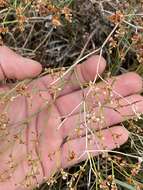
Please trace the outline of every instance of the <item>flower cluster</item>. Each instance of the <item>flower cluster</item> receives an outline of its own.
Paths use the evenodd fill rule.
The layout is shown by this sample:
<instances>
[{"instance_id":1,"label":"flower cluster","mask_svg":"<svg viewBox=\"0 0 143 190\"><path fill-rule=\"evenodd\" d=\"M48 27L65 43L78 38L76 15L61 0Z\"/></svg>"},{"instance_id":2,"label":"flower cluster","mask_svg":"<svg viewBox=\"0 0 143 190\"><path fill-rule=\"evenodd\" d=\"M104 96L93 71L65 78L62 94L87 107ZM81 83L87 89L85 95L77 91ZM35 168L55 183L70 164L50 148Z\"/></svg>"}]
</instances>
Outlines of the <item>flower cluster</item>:
<instances>
[{"instance_id":1,"label":"flower cluster","mask_svg":"<svg viewBox=\"0 0 143 190\"><path fill-rule=\"evenodd\" d=\"M18 7L16 10L16 15L18 22L20 31L24 31L24 24L26 21L26 17L24 15L24 11L22 7Z\"/></svg>"},{"instance_id":2,"label":"flower cluster","mask_svg":"<svg viewBox=\"0 0 143 190\"><path fill-rule=\"evenodd\" d=\"M110 21L116 24L122 22L124 18L123 12L122 14L121 11L116 11L116 13L108 17Z\"/></svg>"},{"instance_id":3,"label":"flower cluster","mask_svg":"<svg viewBox=\"0 0 143 190\"><path fill-rule=\"evenodd\" d=\"M61 21L61 17L63 14L65 18L68 22L72 22L72 11L68 6L60 7L57 6L52 3L52 1L47 1L49 2L45 1L37 0L38 1L34 1L33 6L37 13L41 16L46 16L51 15L52 17L52 23L54 27L57 27L62 25Z\"/></svg>"},{"instance_id":4,"label":"flower cluster","mask_svg":"<svg viewBox=\"0 0 143 190\"><path fill-rule=\"evenodd\" d=\"M7 6L8 5L8 1L6 0L0 0L0 8L3 8Z\"/></svg>"}]
</instances>

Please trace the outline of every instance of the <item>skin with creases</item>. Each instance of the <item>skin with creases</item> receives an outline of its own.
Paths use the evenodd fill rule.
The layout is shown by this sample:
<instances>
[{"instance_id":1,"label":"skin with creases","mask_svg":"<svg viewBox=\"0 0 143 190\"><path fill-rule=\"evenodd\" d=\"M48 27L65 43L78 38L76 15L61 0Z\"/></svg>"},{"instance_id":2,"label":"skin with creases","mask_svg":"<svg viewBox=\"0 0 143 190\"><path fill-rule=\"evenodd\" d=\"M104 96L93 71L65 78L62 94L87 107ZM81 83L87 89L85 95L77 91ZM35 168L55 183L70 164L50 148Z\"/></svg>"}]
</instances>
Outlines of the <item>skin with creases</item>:
<instances>
[{"instance_id":1,"label":"skin with creases","mask_svg":"<svg viewBox=\"0 0 143 190\"><path fill-rule=\"evenodd\" d=\"M4 104L0 101L0 111L1 109L0 120L3 113L8 117L8 121L6 127L7 134L5 139L0 135L0 189L5 190L26 190L31 189L45 180L62 168L70 167L86 159L88 155L83 153L88 147L88 150L96 150L91 154L94 156L101 154L101 150L105 149L110 150L114 149L125 143L128 139L129 133L124 127L119 125L126 118L132 118L136 115L132 108L136 107L136 112L143 113L143 98L139 94L142 89L142 78L133 72L124 74L116 77L110 78L106 80L112 87L111 101L107 101L107 96L110 96L107 92L107 84L104 82L97 83L94 89L90 92L85 101L84 100L91 87L80 88L85 86L96 77L97 73L101 75L106 67L106 61L101 57L99 68L98 65L99 56L92 56L83 63L76 66L73 72L68 73L64 78L65 83L61 86L61 80L57 80L57 82L53 83L61 74L55 75L51 74L36 78L27 84L27 88L17 91L16 95L7 103L6 110ZM22 80L36 77L41 73L42 69L41 65L36 61L21 57L4 45L0 49L0 79L13 79ZM11 84L1 84L0 91L7 93L15 85ZM98 122L100 109L103 104L102 116L105 122ZM86 135L87 129L95 132L87 134L89 141L86 145ZM87 113L87 124L85 117L85 108ZM83 102L82 109L77 106ZM77 107L72 114L70 114L75 107ZM2 130L1 134L5 133Z\"/></svg>"}]
</instances>

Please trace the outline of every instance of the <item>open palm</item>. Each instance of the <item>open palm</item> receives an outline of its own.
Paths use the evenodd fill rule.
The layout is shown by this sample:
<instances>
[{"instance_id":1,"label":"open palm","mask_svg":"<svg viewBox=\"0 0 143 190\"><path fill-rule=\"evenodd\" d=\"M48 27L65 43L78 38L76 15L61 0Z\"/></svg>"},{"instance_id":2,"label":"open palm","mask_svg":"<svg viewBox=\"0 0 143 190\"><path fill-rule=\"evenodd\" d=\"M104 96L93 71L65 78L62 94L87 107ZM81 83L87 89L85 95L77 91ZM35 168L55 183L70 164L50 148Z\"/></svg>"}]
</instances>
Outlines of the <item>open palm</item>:
<instances>
[{"instance_id":1,"label":"open palm","mask_svg":"<svg viewBox=\"0 0 143 190\"><path fill-rule=\"evenodd\" d=\"M6 118L1 125L2 130L1 134L0 175L0 189L7 190L24 190L29 189L43 182L60 169L69 167L87 158L87 152L91 150L93 157L99 154L104 150L110 150L120 146L127 141L129 133L123 126L117 125L125 120L143 112L143 98L138 94L142 89L142 80L136 73L129 73L108 79L106 81L95 84L89 82L94 80L97 74L97 69L100 75L104 70L106 65L105 60L101 57L99 69L98 64L99 56L94 56L85 61L82 65L77 65L73 72L67 74L64 79L56 80L60 77L60 73L47 75L33 80L30 82L17 84L10 100L6 105L1 101L1 114L0 118ZM21 57L6 47L0 47L0 78L18 79L20 80L37 76L41 71L41 65L35 61ZM8 92L12 87L8 85L1 85L1 92ZM88 82L90 86L83 88Z\"/></svg>"}]
</instances>

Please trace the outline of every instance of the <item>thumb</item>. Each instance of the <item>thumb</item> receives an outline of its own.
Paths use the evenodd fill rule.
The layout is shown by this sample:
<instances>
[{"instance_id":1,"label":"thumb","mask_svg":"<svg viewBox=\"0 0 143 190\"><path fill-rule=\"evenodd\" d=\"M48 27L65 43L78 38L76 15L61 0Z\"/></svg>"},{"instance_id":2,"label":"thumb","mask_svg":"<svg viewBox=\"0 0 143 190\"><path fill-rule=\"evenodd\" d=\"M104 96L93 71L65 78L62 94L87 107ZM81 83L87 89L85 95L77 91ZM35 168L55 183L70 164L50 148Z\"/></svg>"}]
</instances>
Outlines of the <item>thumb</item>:
<instances>
[{"instance_id":1,"label":"thumb","mask_svg":"<svg viewBox=\"0 0 143 190\"><path fill-rule=\"evenodd\" d=\"M37 62L31 59L25 58L17 54L13 51L7 47L5 46L1 46L0 49L0 80L4 79L5 77L11 79L15 79L22 80L26 78L31 78L37 76L42 70L42 66Z\"/></svg>"}]
</instances>

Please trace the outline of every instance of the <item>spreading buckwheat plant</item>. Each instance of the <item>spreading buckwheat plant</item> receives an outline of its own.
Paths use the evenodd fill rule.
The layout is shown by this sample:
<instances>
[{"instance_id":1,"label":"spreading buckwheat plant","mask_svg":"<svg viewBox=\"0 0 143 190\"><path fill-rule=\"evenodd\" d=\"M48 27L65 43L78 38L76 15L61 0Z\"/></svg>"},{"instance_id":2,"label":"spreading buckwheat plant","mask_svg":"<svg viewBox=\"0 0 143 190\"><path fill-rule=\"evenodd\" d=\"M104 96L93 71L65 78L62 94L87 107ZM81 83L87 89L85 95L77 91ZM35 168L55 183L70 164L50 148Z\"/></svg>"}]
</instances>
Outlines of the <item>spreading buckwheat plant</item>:
<instances>
[{"instance_id":1,"label":"spreading buckwheat plant","mask_svg":"<svg viewBox=\"0 0 143 190\"><path fill-rule=\"evenodd\" d=\"M4 77L1 78L1 84L3 88L0 92L0 138L1 145L0 154L0 160L6 160L6 168L0 174L0 183L11 180L11 178L24 158L26 171L23 178L19 181L17 173L15 184L25 189L46 190L60 190L64 189L75 190L85 189L96 190L143 190L143 120L142 116L143 104L138 104L142 99L142 85L135 102L133 97L127 97L131 87L134 85L134 81L130 81L131 85L127 90L127 94L119 91L116 84L120 83L121 87L126 83L128 72L132 73L136 72L142 82L143 72L143 0L129 0L125 1L119 0L0 0L0 45L5 47L8 52L12 50L24 57L24 62L26 62L27 58L34 59L42 64L42 69L31 79L28 71L30 67L27 66L27 72L26 77L20 77L16 73L16 77L10 76L2 69ZM46 140L45 129L41 127L39 132L37 126L33 129L31 123L43 114L43 119L35 122L42 124L47 122L53 112L55 118L59 117L57 113L53 108L53 104L60 107L60 119L53 124L50 120L50 125L57 126L54 134L51 138L55 139L54 145L48 149L48 140ZM96 73L90 81L86 73L87 80L81 80L78 69L78 65L96 55ZM122 146L118 142L121 138L121 134L115 131L111 126L116 124L125 127L129 133L128 141ZM75 91L79 85L79 91L80 101L76 102L73 106L69 106L69 102L75 100L74 91L72 96L67 97L67 103L62 99L62 95L70 91L72 85ZM83 140L84 135L84 140L80 145L85 145L81 154L76 152L76 147L71 143L73 139L79 138ZM109 137L114 143L114 149L111 150L106 143L105 135L103 129L110 131ZM59 152L62 146L67 155L64 156L65 166L61 161ZM106 59L107 65L104 73L102 75L101 67L103 60L102 56ZM43 159L47 157L52 166L52 172L49 172L51 168L43 164ZM59 134L63 129L68 135L64 136L62 141L58 142ZM47 142L47 156L43 155L42 151L43 147ZM100 149L94 149L93 142L95 135L98 141L94 143ZM28 109L27 115L23 117L22 112L23 108ZM111 110L118 115L118 121L114 121L115 116L113 113L109 115ZM64 127L69 123L72 127L74 122L74 127L71 129ZM16 119L20 114L20 119L12 120L9 113ZM14 109L18 109L17 115L14 115ZM18 158L16 155L18 151L22 151ZM74 80L70 81L70 76L74 75ZM64 103L68 108L65 112L64 108ZM15 61L18 68L18 57ZM122 109L125 115L120 115ZM4 46L8 46L11 50L9 50ZM106 122L112 120L112 124ZM94 125L97 128L89 128ZM24 190L22 189L11 189L13 190ZM125 77L121 77L118 75L124 75ZM2 164L0 168L5 168ZM45 94L48 90L49 95ZM99 108L94 109L95 105ZM58 143L58 148L57 150L56 143ZM21 147L24 147L25 153ZM56 161L52 161L54 157Z\"/></svg>"}]
</instances>

